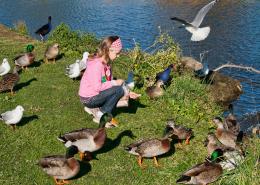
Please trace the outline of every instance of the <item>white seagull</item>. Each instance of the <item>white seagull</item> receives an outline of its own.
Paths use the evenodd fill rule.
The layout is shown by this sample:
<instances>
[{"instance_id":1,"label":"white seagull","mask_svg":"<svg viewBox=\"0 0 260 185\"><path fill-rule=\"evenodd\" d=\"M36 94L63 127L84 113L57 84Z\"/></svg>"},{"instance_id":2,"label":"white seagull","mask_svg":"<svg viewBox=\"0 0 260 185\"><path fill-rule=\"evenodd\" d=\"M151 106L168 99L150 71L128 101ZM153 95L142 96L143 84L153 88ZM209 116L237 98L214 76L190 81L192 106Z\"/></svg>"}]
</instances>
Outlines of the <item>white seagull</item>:
<instances>
[{"instance_id":1,"label":"white seagull","mask_svg":"<svg viewBox=\"0 0 260 185\"><path fill-rule=\"evenodd\" d=\"M15 129L15 125L21 121L23 115L24 109L21 105L18 105L15 109L5 112L1 114L0 115L0 120L4 121L7 125L11 125L13 128L14 129Z\"/></svg>"},{"instance_id":2,"label":"white seagull","mask_svg":"<svg viewBox=\"0 0 260 185\"><path fill-rule=\"evenodd\" d=\"M87 62L89 54L88 52L84 52L83 55L83 57L79 64L80 68L80 71L84 70L85 68L86 70Z\"/></svg>"},{"instance_id":3,"label":"white seagull","mask_svg":"<svg viewBox=\"0 0 260 185\"><path fill-rule=\"evenodd\" d=\"M206 5L202 8L200 10L197 14L193 21L191 23L177 17L174 17L170 19L172 20L179 21L185 25L185 29L191 33L192 33L191 41L200 41L206 39L210 32L210 28L209 26L201 28L199 28L199 27L203 20L205 16L208 12L218 0L214 0Z\"/></svg>"},{"instance_id":4,"label":"white seagull","mask_svg":"<svg viewBox=\"0 0 260 185\"><path fill-rule=\"evenodd\" d=\"M4 57L2 64L0 66L0 76L3 76L9 72L11 68L9 63L7 59L5 58Z\"/></svg>"},{"instance_id":5,"label":"white seagull","mask_svg":"<svg viewBox=\"0 0 260 185\"><path fill-rule=\"evenodd\" d=\"M76 62L67 66L66 69L66 74L69 78L74 79L80 76L82 70L86 69L86 65L89 53L88 52L84 52L82 60L76 60Z\"/></svg>"}]
</instances>

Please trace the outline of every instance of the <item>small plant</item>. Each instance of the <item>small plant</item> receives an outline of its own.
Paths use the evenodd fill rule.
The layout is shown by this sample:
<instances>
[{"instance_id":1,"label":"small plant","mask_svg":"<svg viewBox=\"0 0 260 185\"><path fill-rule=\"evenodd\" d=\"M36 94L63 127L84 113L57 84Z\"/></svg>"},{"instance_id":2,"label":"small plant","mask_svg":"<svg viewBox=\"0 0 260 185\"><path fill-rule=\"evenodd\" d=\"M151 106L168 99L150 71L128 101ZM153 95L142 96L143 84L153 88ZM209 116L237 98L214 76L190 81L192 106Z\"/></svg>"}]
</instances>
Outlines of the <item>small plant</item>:
<instances>
[{"instance_id":1,"label":"small plant","mask_svg":"<svg viewBox=\"0 0 260 185\"><path fill-rule=\"evenodd\" d=\"M70 55L81 56L83 52L87 51L90 53L96 52L95 51L99 43L99 41L95 36L94 34L84 33L82 33L78 31L74 31L67 25L63 23L62 22L59 26L58 25L54 31L53 31L48 40L52 43L55 42L59 43L61 50L61 52L65 54L66 55Z\"/></svg>"},{"instance_id":2,"label":"small plant","mask_svg":"<svg viewBox=\"0 0 260 185\"><path fill-rule=\"evenodd\" d=\"M23 35L28 35L29 32L28 31L25 21L21 20L18 20L18 21L14 23L14 28L13 29L17 32Z\"/></svg>"},{"instance_id":3,"label":"small plant","mask_svg":"<svg viewBox=\"0 0 260 185\"><path fill-rule=\"evenodd\" d=\"M159 35L153 44L148 48L146 48L152 51L150 53L146 53L142 51L138 43L135 47L129 54L132 61L132 66L131 66L135 74L144 77L142 78L146 80L144 83L145 88L150 82L154 82L155 80L156 74L162 71L166 68L171 64L177 64L179 60L180 56L180 49L179 47L167 33L162 33L161 31Z\"/></svg>"}]
</instances>

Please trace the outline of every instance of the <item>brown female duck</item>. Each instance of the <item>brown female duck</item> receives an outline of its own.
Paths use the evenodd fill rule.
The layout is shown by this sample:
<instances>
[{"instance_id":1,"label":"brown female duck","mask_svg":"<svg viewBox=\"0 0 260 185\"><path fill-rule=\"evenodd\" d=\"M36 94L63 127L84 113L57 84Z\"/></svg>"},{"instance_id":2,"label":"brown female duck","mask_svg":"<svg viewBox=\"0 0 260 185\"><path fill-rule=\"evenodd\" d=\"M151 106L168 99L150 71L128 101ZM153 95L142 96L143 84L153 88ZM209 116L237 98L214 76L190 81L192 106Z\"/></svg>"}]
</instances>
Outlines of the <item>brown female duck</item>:
<instances>
[{"instance_id":1,"label":"brown female duck","mask_svg":"<svg viewBox=\"0 0 260 185\"><path fill-rule=\"evenodd\" d=\"M80 165L78 161L74 158L74 154L78 152L77 148L72 146L72 147L67 150L67 154L65 156L63 155L56 155L48 156L44 157L39 160L38 164L43 170L46 173L50 176L53 176L56 185L59 185L68 184L67 178L68 179L69 179L77 175L80 170Z\"/></svg>"},{"instance_id":2,"label":"brown female duck","mask_svg":"<svg viewBox=\"0 0 260 185\"><path fill-rule=\"evenodd\" d=\"M148 96L152 99L162 96L164 92L163 86L164 84L162 80L158 80L154 86L148 87L147 86L146 92Z\"/></svg>"},{"instance_id":3,"label":"brown female duck","mask_svg":"<svg viewBox=\"0 0 260 185\"><path fill-rule=\"evenodd\" d=\"M193 133L192 129L191 128L187 128L183 126L179 125L176 125L173 120L169 120L167 123L167 128L171 133L171 134L179 140L185 140L185 143L188 144L189 144L190 138L192 137Z\"/></svg>"},{"instance_id":4,"label":"brown female duck","mask_svg":"<svg viewBox=\"0 0 260 185\"><path fill-rule=\"evenodd\" d=\"M13 89L20 79L18 72L19 68L16 66L15 68L14 66L13 73L7 73L7 74L3 76L2 80L0 82L0 92L2 92L10 90L12 96L14 94Z\"/></svg>"},{"instance_id":5,"label":"brown female duck","mask_svg":"<svg viewBox=\"0 0 260 185\"><path fill-rule=\"evenodd\" d=\"M140 167L144 167L142 165L142 160L144 157L147 158L153 158L155 166L159 166L158 162L156 158L158 156L167 153L170 149L171 143L169 138L171 137L171 134L166 132L164 135L164 137L159 139L156 138L152 139L143 139L133 143L125 147L125 150L129 152L131 154L138 156L138 163Z\"/></svg>"},{"instance_id":6,"label":"brown female duck","mask_svg":"<svg viewBox=\"0 0 260 185\"><path fill-rule=\"evenodd\" d=\"M86 128L69 132L64 134L64 135L59 136L58 139L59 140L64 143L65 147L76 146L80 153L80 157L82 161L89 153L90 160L91 158L91 153L89 152L93 152L98 150L103 147L104 144L106 139L106 132L105 127L106 123L111 121L112 119L112 115L107 113L106 113L100 118L99 128Z\"/></svg>"},{"instance_id":7,"label":"brown female duck","mask_svg":"<svg viewBox=\"0 0 260 185\"><path fill-rule=\"evenodd\" d=\"M59 44L56 43L54 44L53 45L48 47L45 52L44 56L44 60L46 64L50 61L48 60L52 60L53 63L55 63L55 60L59 53Z\"/></svg>"},{"instance_id":8,"label":"brown female duck","mask_svg":"<svg viewBox=\"0 0 260 185\"><path fill-rule=\"evenodd\" d=\"M233 131L227 130L225 129L223 124L221 120L221 118L217 117L213 119L213 122L217 125L217 129L215 133L216 136L219 141L226 146L236 149L241 150L237 145L236 140L237 142L237 135L232 132Z\"/></svg>"}]
</instances>

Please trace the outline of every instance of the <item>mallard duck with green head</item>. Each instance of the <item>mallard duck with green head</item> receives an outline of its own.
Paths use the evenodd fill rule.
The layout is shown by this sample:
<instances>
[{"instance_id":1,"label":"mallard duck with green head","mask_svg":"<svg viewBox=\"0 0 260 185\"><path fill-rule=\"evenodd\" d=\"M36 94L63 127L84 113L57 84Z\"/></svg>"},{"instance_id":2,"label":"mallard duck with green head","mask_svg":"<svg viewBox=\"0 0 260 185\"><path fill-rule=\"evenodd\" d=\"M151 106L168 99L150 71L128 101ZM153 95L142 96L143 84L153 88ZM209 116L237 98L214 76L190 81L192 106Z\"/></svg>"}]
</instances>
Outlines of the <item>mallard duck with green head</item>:
<instances>
[{"instance_id":1,"label":"mallard duck with green head","mask_svg":"<svg viewBox=\"0 0 260 185\"><path fill-rule=\"evenodd\" d=\"M27 44L26 51L28 51L24 54L22 54L18 56L14 59L15 63L15 65L22 67L23 70L23 68L27 69L27 67L33 63L35 58L35 54L33 53L34 47L33 45L29 44L28 46Z\"/></svg>"},{"instance_id":2,"label":"mallard duck with green head","mask_svg":"<svg viewBox=\"0 0 260 185\"><path fill-rule=\"evenodd\" d=\"M244 157L242 153L234 148L228 147L224 145L218 141L214 134L210 133L208 135L206 140L205 143L207 146L208 156L212 156L215 151L215 153L214 155L218 154L218 157L223 156L223 158L219 164L221 165L224 170L232 170L236 168L244 159Z\"/></svg>"},{"instance_id":3,"label":"mallard duck with green head","mask_svg":"<svg viewBox=\"0 0 260 185\"><path fill-rule=\"evenodd\" d=\"M20 79L18 72L19 71L19 67L15 66L13 70L13 73L8 73L2 77L2 80L0 82L0 92L2 92L10 90L12 96L13 95L14 95L13 89Z\"/></svg>"},{"instance_id":4,"label":"mallard duck with green head","mask_svg":"<svg viewBox=\"0 0 260 185\"><path fill-rule=\"evenodd\" d=\"M146 92L148 96L152 99L162 96L164 93L163 85L164 85L163 81L162 80L158 80L155 84L155 85L148 87L147 86Z\"/></svg>"},{"instance_id":5,"label":"mallard duck with green head","mask_svg":"<svg viewBox=\"0 0 260 185\"><path fill-rule=\"evenodd\" d=\"M53 63L55 63L55 61L59 53L59 45L60 44L56 43L52 45L47 48L44 55L44 61L47 65L49 62L49 60L52 60Z\"/></svg>"},{"instance_id":6,"label":"mallard duck with green head","mask_svg":"<svg viewBox=\"0 0 260 185\"><path fill-rule=\"evenodd\" d=\"M222 175L223 171L223 170L220 164L217 163L217 159L219 159L220 154L214 152L211 157L212 158L208 159L204 162L196 165L192 167L188 170L182 174L182 176L175 182L182 184L204 185L206 185L215 181Z\"/></svg>"},{"instance_id":7,"label":"mallard duck with green head","mask_svg":"<svg viewBox=\"0 0 260 185\"><path fill-rule=\"evenodd\" d=\"M159 138L147 139L142 139L129 145L125 147L125 150L131 154L138 156L138 163L140 167L143 167L143 158L153 158L154 160L154 165L158 167L159 165L156 157L163 154L167 153L170 149L171 145L170 137L171 139L171 133L167 132L167 130L165 130L165 133L163 137L158 139Z\"/></svg>"},{"instance_id":8,"label":"mallard duck with green head","mask_svg":"<svg viewBox=\"0 0 260 185\"><path fill-rule=\"evenodd\" d=\"M56 185L62 185L67 184L70 182L66 179L69 179L77 175L80 170L80 165L78 161L74 158L74 156L78 151L77 147L71 146L67 151L66 155L54 155L48 156L41 158L37 164L42 168L44 172L53 177Z\"/></svg>"},{"instance_id":9,"label":"mallard duck with green head","mask_svg":"<svg viewBox=\"0 0 260 185\"><path fill-rule=\"evenodd\" d=\"M227 146L222 144L217 138L214 133L208 133L207 137L204 142L204 146L207 147L208 156L212 156L211 155L215 150L220 149L223 151L230 150L234 150L234 148L230 147Z\"/></svg>"},{"instance_id":10,"label":"mallard duck with green head","mask_svg":"<svg viewBox=\"0 0 260 185\"><path fill-rule=\"evenodd\" d=\"M105 142L106 138L106 131L105 126L107 122L110 122L113 124L112 119L113 118L111 114L107 113L104 113L100 120L99 127L100 128L85 128L77 130L72 131L64 134L58 137L58 141L59 140L63 143L64 143L65 147L76 146L80 153L80 157L82 161L89 153L89 159L91 159L91 152L94 152L102 148Z\"/></svg>"},{"instance_id":11,"label":"mallard duck with green head","mask_svg":"<svg viewBox=\"0 0 260 185\"><path fill-rule=\"evenodd\" d=\"M185 143L188 144L189 144L190 140L191 136L192 138L193 132L191 128L187 128L181 125L176 125L173 120L169 120L167 123L167 128L176 139L181 140L185 140Z\"/></svg>"}]
</instances>

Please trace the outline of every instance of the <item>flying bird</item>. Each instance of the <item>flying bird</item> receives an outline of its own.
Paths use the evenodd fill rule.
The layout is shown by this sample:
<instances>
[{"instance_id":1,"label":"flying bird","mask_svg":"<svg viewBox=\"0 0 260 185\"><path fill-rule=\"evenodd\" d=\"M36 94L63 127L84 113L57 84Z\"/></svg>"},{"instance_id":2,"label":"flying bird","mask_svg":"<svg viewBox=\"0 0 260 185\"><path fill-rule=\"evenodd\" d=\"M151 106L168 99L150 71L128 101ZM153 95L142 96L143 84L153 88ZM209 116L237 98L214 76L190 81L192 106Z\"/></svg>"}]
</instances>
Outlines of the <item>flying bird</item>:
<instances>
[{"instance_id":1,"label":"flying bird","mask_svg":"<svg viewBox=\"0 0 260 185\"><path fill-rule=\"evenodd\" d=\"M35 32L35 33L40 35L41 39L42 42L44 39L45 34L46 35L51 31L52 27L51 20L51 16L49 16L48 19L48 23L44 25Z\"/></svg>"},{"instance_id":2,"label":"flying bird","mask_svg":"<svg viewBox=\"0 0 260 185\"><path fill-rule=\"evenodd\" d=\"M171 20L174 20L182 23L185 27L185 29L191 33L192 33L191 41L201 41L205 39L206 39L210 32L210 28L209 26L201 28L199 28L199 27L203 20L205 16L208 12L218 0L214 0L209 3L202 8L200 10L197 14L193 21L191 22L186 21L186 20L175 17L171 18Z\"/></svg>"},{"instance_id":3,"label":"flying bird","mask_svg":"<svg viewBox=\"0 0 260 185\"><path fill-rule=\"evenodd\" d=\"M5 58L4 57L2 64L0 66L0 76L3 76L9 72L11 68L9 63L7 59Z\"/></svg>"}]
</instances>

